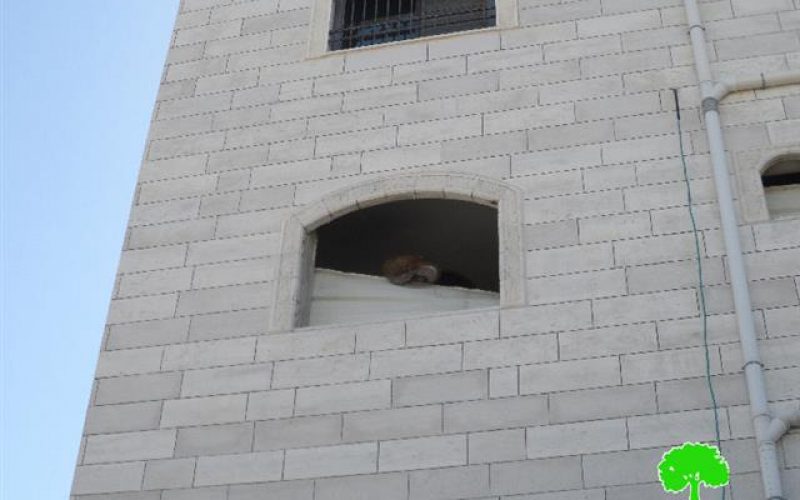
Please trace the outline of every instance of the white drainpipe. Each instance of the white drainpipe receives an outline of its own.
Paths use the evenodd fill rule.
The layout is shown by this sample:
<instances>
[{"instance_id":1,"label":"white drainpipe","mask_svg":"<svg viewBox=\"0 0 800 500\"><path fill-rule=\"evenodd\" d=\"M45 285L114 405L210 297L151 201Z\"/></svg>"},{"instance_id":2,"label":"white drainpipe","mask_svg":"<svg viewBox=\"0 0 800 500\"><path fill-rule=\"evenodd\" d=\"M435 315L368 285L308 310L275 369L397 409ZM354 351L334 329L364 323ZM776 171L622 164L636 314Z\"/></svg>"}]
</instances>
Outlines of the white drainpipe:
<instances>
[{"instance_id":1,"label":"white drainpipe","mask_svg":"<svg viewBox=\"0 0 800 500\"><path fill-rule=\"evenodd\" d=\"M716 83L713 79L706 49L705 31L696 0L684 0L687 16L696 70L700 86L704 116L718 199L723 234L729 266L739 333L744 362L744 371L757 443L766 500L788 500L783 495L776 444L792 425L800 425L800 409L774 417L768 404L764 379L764 371L756 338L755 325L734 205L723 134L718 107L720 101L731 92L800 83L800 71L758 75L752 78L729 78Z\"/></svg>"}]
</instances>

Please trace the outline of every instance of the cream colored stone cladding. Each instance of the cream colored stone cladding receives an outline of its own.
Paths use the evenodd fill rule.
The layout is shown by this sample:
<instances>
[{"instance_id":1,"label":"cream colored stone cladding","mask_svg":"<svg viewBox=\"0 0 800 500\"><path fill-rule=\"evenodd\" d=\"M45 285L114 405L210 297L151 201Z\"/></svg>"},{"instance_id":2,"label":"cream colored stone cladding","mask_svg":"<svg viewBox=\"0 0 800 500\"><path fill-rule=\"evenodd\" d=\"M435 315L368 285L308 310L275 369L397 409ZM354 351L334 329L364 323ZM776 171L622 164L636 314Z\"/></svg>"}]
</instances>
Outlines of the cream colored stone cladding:
<instances>
[{"instance_id":1,"label":"cream colored stone cladding","mask_svg":"<svg viewBox=\"0 0 800 500\"><path fill-rule=\"evenodd\" d=\"M680 88L689 171L696 201L709 316L710 366L719 401L723 450L734 472L728 500L763 499L710 164L681 0L519 0L518 28L495 28L309 57L311 6L307 0L184 0L179 12L154 115L106 327L72 492L72 500L411 500L434 499L549 500L632 500L666 498L654 469L665 449L687 440L713 440L713 420L706 384L693 242L682 175L671 88ZM367 181L434 172L482 176L521 192L523 303L382 323L318 328L271 328L284 222L334 191ZM800 399L800 218L741 225L770 399L779 407ZM701 2L715 74L800 69L800 0L716 0ZM800 150L800 85L733 94L721 106L729 152L739 172L767 152ZM787 498L800 500L800 432L794 430L780 444Z\"/></svg>"}]
</instances>

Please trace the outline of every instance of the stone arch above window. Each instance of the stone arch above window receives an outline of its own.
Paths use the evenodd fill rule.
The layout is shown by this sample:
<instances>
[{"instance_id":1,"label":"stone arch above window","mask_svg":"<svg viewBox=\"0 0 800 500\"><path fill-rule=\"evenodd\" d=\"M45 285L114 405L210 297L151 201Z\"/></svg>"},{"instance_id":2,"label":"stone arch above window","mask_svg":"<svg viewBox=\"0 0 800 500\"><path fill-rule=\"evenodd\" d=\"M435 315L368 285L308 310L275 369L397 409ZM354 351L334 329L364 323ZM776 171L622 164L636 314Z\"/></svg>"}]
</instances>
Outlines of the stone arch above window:
<instances>
[{"instance_id":1,"label":"stone arch above window","mask_svg":"<svg viewBox=\"0 0 800 500\"><path fill-rule=\"evenodd\" d=\"M271 322L271 331L288 330L306 325L308 321L316 252L316 229L353 212L385 204L407 200L455 200L493 207L497 212L499 291L499 307L507 307L525 305L523 230L522 221L522 195L520 190L501 181L477 175L438 172L426 174L411 174L380 178L360 183L333 192L295 212L284 222L278 271L276 275Z\"/></svg>"},{"instance_id":2,"label":"stone arch above window","mask_svg":"<svg viewBox=\"0 0 800 500\"><path fill-rule=\"evenodd\" d=\"M770 148L762 150L750 151L738 154L735 159L736 178L739 192L739 201L744 222L754 223L800 216L800 158L800 148Z\"/></svg>"}]
</instances>

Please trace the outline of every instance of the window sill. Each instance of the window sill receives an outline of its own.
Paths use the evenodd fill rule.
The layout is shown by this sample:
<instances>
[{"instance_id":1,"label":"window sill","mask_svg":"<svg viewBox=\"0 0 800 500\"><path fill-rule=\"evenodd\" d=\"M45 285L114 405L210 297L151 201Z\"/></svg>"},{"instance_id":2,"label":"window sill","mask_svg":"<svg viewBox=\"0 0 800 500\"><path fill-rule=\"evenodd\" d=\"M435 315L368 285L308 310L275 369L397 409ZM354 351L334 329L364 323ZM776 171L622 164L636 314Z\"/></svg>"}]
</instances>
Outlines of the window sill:
<instances>
[{"instance_id":1,"label":"window sill","mask_svg":"<svg viewBox=\"0 0 800 500\"><path fill-rule=\"evenodd\" d=\"M500 32L503 28L496 25L489 27L427 36L410 39L394 41L371 45L346 49L328 50L320 54L309 53L307 60L325 59L333 56L344 55L380 50L384 48L428 43L433 41L477 34L496 32ZM391 65L391 60L386 62Z\"/></svg>"}]
</instances>

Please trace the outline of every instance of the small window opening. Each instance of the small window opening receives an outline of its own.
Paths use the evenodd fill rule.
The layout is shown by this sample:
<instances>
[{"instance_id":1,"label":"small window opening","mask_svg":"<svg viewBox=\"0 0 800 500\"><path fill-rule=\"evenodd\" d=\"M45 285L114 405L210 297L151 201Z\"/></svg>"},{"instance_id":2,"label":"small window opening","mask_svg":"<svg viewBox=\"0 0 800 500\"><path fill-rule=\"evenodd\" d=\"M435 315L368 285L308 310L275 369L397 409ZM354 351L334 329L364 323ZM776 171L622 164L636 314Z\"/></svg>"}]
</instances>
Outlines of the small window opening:
<instances>
[{"instance_id":1,"label":"small window opening","mask_svg":"<svg viewBox=\"0 0 800 500\"><path fill-rule=\"evenodd\" d=\"M496 25L495 0L334 0L333 25L329 35L330 50L338 50L461 31L490 27Z\"/></svg>"},{"instance_id":2,"label":"small window opening","mask_svg":"<svg viewBox=\"0 0 800 500\"><path fill-rule=\"evenodd\" d=\"M776 219L800 216L800 158L780 159L762 173L762 181L767 207L771 218Z\"/></svg>"},{"instance_id":3,"label":"small window opening","mask_svg":"<svg viewBox=\"0 0 800 500\"><path fill-rule=\"evenodd\" d=\"M499 269L497 211L495 207L457 200L405 200L369 207L343 216L317 229L315 235L317 240L313 281L309 311L309 325L345 323L403 317L425 313L499 305Z\"/></svg>"}]
</instances>

